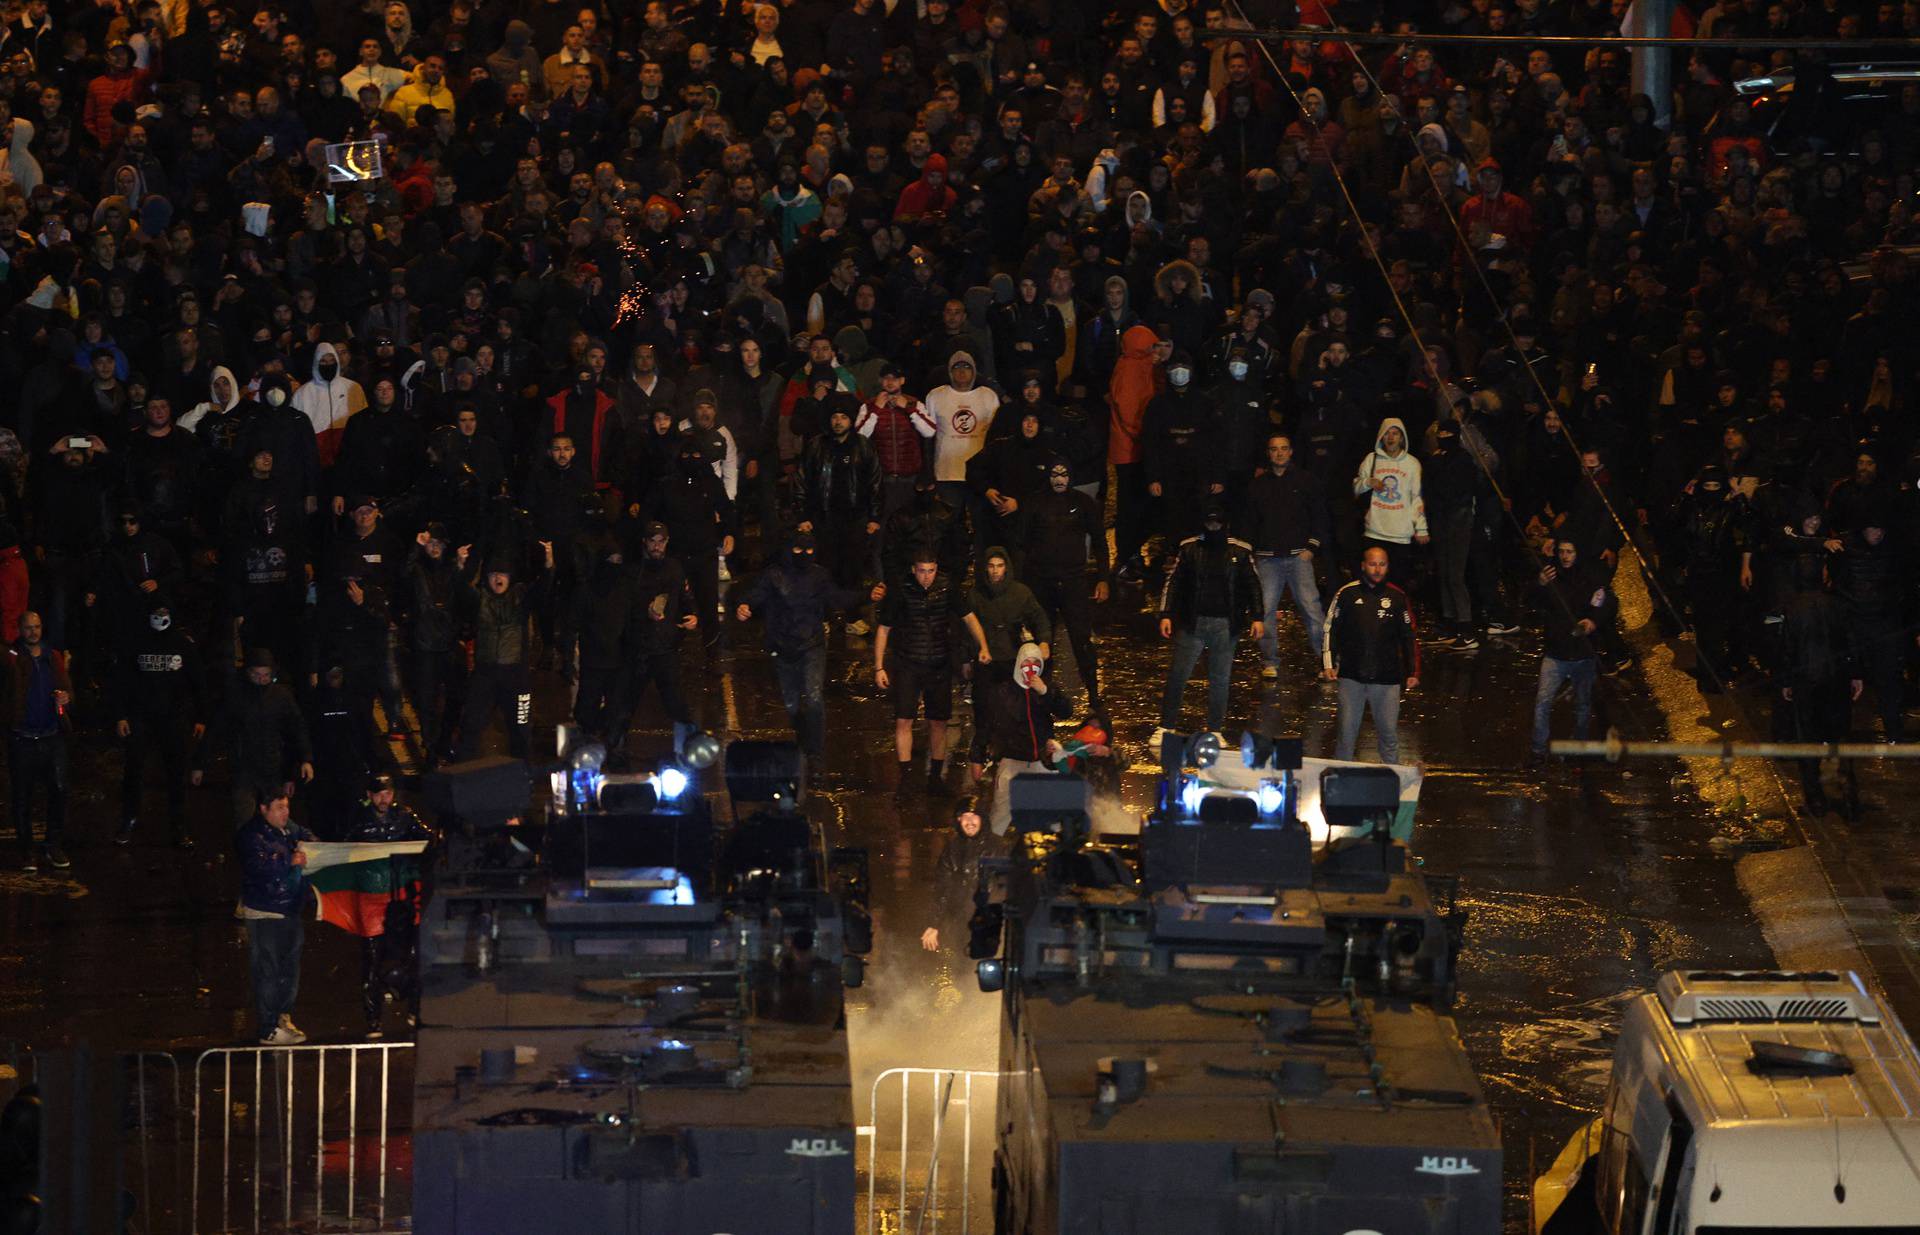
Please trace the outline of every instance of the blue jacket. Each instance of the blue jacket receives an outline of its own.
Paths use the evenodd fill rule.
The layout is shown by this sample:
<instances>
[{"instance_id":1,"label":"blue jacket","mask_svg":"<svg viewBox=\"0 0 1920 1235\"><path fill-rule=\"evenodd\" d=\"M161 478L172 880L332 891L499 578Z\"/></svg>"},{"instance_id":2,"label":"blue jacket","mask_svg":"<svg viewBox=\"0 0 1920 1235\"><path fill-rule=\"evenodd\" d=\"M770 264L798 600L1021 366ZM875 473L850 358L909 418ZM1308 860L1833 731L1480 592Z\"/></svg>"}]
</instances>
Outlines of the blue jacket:
<instances>
[{"instance_id":1,"label":"blue jacket","mask_svg":"<svg viewBox=\"0 0 1920 1235\"><path fill-rule=\"evenodd\" d=\"M298 914L305 885L302 869L293 865L292 858L299 841L316 839L313 832L295 823L284 832L267 822L258 812L236 832L236 844L241 872L241 901L247 909L290 916Z\"/></svg>"}]
</instances>

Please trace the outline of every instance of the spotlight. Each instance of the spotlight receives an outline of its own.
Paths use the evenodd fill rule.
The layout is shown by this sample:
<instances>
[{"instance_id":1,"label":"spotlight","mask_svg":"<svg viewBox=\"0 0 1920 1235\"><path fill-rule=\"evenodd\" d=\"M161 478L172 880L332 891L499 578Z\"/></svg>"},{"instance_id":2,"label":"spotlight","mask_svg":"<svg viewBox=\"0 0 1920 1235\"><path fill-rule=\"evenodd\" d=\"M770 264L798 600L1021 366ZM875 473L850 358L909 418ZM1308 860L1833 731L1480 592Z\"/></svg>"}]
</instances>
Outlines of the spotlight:
<instances>
[{"instance_id":1,"label":"spotlight","mask_svg":"<svg viewBox=\"0 0 1920 1235\"><path fill-rule=\"evenodd\" d=\"M1285 791L1281 782L1270 780L1261 782L1256 791L1255 798L1258 808L1263 815L1271 815L1281 811L1285 803Z\"/></svg>"},{"instance_id":2,"label":"spotlight","mask_svg":"<svg viewBox=\"0 0 1920 1235\"><path fill-rule=\"evenodd\" d=\"M1207 794L1206 788L1197 780L1187 781L1181 791L1181 804L1189 815L1198 816L1201 806Z\"/></svg>"},{"instance_id":3,"label":"spotlight","mask_svg":"<svg viewBox=\"0 0 1920 1235\"><path fill-rule=\"evenodd\" d=\"M686 773L675 767L665 767L649 779L661 801L676 800L686 788L689 782Z\"/></svg>"},{"instance_id":4,"label":"spotlight","mask_svg":"<svg viewBox=\"0 0 1920 1235\"><path fill-rule=\"evenodd\" d=\"M1205 732L1192 739L1189 749L1189 758L1196 768L1205 769L1215 765L1221 752L1221 742L1217 733Z\"/></svg>"},{"instance_id":5,"label":"spotlight","mask_svg":"<svg viewBox=\"0 0 1920 1235\"><path fill-rule=\"evenodd\" d=\"M717 740L703 731L689 736L683 745L682 760L690 769L703 770L713 765L720 756L721 748Z\"/></svg>"}]
</instances>

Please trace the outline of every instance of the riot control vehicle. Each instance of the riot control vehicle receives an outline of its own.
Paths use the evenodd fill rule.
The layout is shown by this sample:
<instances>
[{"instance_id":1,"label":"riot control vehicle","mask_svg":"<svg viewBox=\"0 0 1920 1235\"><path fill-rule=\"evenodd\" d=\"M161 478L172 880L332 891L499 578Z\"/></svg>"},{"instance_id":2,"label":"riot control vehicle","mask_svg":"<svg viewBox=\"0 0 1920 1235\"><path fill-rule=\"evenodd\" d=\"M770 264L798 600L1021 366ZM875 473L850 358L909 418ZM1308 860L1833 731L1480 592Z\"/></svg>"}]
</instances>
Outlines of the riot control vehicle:
<instances>
[{"instance_id":1,"label":"riot control vehicle","mask_svg":"<svg viewBox=\"0 0 1920 1235\"><path fill-rule=\"evenodd\" d=\"M720 752L711 737L689 739L683 760L644 774L606 774L603 749L565 734L540 828L531 825L527 766L503 759L449 767L429 787L449 836L421 927L422 1000L415 1085L415 1230L475 1235L563 1229L672 1235L720 1231L842 1235L853 1228L854 1132L843 988L859 984L871 934L863 852L826 850L820 828L804 815L804 758L791 744L732 742L723 774L732 806L723 819L698 782Z\"/></svg>"},{"instance_id":2,"label":"riot control vehicle","mask_svg":"<svg viewBox=\"0 0 1920 1235\"><path fill-rule=\"evenodd\" d=\"M1577 1133L1533 1189L1532 1230L1541 1235L1731 1235L1800 1232L1920 1233L1920 1052L1886 1002L1851 973L1683 969L1662 975L1653 990L1634 997L1623 1017L1602 1113Z\"/></svg>"},{"instance_id":3,"label":"riot control vehicle","mask_svg":"<svg viewBox=\"0 0 1920 1235\"><path fill-rule=\"evenodd\" d=\"M1162 1232L1311 1235L1492 1235L1500 1229L1502 1152L1497 1127L1446 1008L1451 1000L1463 914L1435 903L1429 881L1387 831L1400 791L1391 768L1338 768L1321 776L1321 806L1329 821L1361 832L1316 850L1294 807L1300 741L1247 738L1240 757L1261 774L1246 791L1207 785L1187 772L1219 758L1218 738L1165 736L1160 801L1135 836L1095 834L1086 783L1072 776L1031 774L1012 780L1013 855L985 861L969 943L982 989L1004 992L994 1182L996 1229L1003 1235L1126 1235Z\"/></svg>"}]
</instances>

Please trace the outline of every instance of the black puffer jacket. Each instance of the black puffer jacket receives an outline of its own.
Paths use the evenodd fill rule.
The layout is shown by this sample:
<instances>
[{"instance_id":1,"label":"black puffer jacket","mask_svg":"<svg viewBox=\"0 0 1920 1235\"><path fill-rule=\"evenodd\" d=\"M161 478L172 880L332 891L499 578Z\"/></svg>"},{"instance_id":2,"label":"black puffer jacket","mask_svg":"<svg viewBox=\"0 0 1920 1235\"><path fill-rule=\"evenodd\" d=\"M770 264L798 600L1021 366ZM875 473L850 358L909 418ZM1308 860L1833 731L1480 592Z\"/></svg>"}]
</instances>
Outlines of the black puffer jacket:
<instances>
[{"instance_id":1,"label":"black puffer jacket","mask_svg":"<svg viewBox=\"0 0 1920 1235\"><path fill-rule=\"evenodd\" d=\"M918 665L937 665L946 663L951 655L956 635L968 610L967 593L942 571L937 574L931 586L923 588L909 576L899 587L890 587L879 615L879 625L889 629L889 650L892 655Z\"/></svg>"}]
</instances>

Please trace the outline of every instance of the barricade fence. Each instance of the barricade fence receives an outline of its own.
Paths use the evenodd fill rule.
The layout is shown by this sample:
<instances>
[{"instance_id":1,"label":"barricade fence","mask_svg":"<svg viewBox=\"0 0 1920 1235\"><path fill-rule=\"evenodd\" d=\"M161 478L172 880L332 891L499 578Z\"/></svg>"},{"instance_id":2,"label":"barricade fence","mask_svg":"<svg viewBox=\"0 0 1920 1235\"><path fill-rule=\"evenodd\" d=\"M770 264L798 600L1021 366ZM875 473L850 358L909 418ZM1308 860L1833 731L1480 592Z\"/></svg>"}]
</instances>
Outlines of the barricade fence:
<instances>
[{"instance_id":1,"label":"barricade fence","mask_svg":"<svg viewBox=\"0 0 1920 1235\"><path fill-rule=\"evenodd\" d=\"M866 1235L929 1235L942 1229L966 1235L976 1228L984 1232L992 1229L990 1176L993 1157L995 1106L1002 1072L901 1066L880 1072L870 1086L867 1122L857 1129L866 1140L865 1175Z\"/></svg>"}]
</instances>

